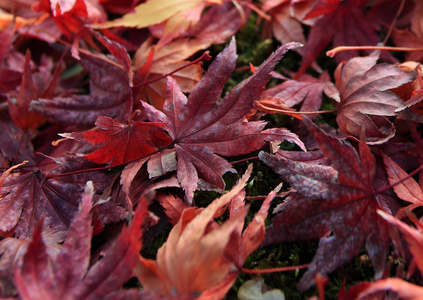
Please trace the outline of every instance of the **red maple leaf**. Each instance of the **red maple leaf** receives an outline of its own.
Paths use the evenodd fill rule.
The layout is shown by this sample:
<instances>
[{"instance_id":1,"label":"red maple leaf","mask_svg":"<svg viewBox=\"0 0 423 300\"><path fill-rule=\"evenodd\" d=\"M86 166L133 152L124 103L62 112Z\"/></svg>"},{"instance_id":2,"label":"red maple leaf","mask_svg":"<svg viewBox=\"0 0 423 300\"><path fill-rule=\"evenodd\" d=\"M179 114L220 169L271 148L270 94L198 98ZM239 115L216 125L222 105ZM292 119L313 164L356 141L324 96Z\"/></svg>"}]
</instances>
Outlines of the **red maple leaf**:
<instances>
[{"instance_id":1,"label":"red maple leaf","mask_svg":"<svg viewBox=\"0 0 423 300\"><path fill-rule=\"evenodd\" d=\"M356 137L360 136L363 130L366 137L366 142L376 144L381 143L393 137L395 133L395 129L392 123L388 120L387 116L394 116L396 111L403 103L402 99L389 90L402 85L413 80L415 75L411 73L406 73L394 65L384 64L376 64L378 56L369 56L367 57L356 57L343 64L339 64L336 75L336 85L340 94L340 101L336 120L339 126L345 133L350 134Z\"/></svg>"},{"instance_id":2,"label":"red maple leaf","mask_svg":"<svg viewBox=\"0 0 423 300\"><path fill-rule=\"evenodd\" d=\"M306 74L302 76L299 80L288 80L276 86L266 90L256 106L258 110L264 110L264 107L269 108L268 112L271 112L271 109L275 109L275 111L282 110L286 110L286 106L290 108L302 103L300 111L305 112L309 112L318 111L321 106L323 95L323 93L329 97L335 99L339 98L339 93L335 86L331 83L329 74L325 72L318 79Z\"/></svg>"},{"instance_id":3,"label":"red maple leaf","mask_svg":"<svg viewBox=\"0 0 423 300\"><path fill-rule=\"evenodd\" d=\"M132 118L139 113L136 111L131 118L127 125L110 118L102 116L98 117L96 124L97 128L81 133L76 132L67 134L61 134L62 136L78 140L95 146L97 149L89 154L84 155L85 158L91 161L102 164L107 164L111 166L117 165L143 157L155 152L158 148L167 146L172 142L160 128L164 124L158 123L133 122Z\"/></svg>"},{"instance_id":4,"label":"red maple leaf","mask_svg":"<svg viewBox=\"0 0 423 300\"><path fill-rule=\"evenodd\" d=\"M55 163L51 166L50 160L41 162L42 169L35 167L19 168L5 178L0 189L0 231L12 233L17 237L24 238L31 236L37 224L42 218L44 228L53 228L57 231L67 231L72 218L77 211L78 199L74 195L80 195L86 182L90 179L94 182L96 189L102 191L112 180L111 176L97 171L86 171L82 173L73 173L93 166L77 160L62 158L62 164ZM110 222L116 221L126 216L122 207L118 206L116 202L110 201L104 205L99 205L99 210L105 209L113 214L108 217Z\"/></svg>"},{"instance_id":5,"label":"red maple leaf","mask_svg":"<svg viewBox=\"0 0 423 300\"><path fill-rule=\"evenodd\" d=\"M423 298L423 287L405 281L399 278L388 278L386 279L382 279L372 283L369 283L367 288L363 291L358 299L370 299L368 297L376 292L387 290L394 291L401 299L408 300L418 300ZM423 272L423 260L421 254L423 250L423 239L422 226L421 221L417 223L418 229L408 226L397 218L383 212L383 211L377 212L387 221L398 229L403 235L408 245L414 261L420 271Z\"/></svg>"},{"instance_id":6,"label":"red maple leaf","mask_svg":"<svg viewBox=\"0 0 423 300\"><path fill-rule=\"evenodd\" d=\"M332 47L343 46L376 46L380 40L374 29L369 25L364 12L363 6L368 0L322 0L307 14L307 18L313 18L320 17L311 29L304 49L302 64L298 72L298 76L302 75L313 62L321 51L332 41ZM346 52L340 52L336 57L337 62L345 61L353 57L359 56L358 51L350 51ZM389 54L383 53L382 58L394 61L396 60Z\"/></svg>"},{"instance_id":7,"label":"red maple leaf","mask_svg":"<svg viewBox=\"0 0 423 300\"><path fill-rule=\"evenodd\" d=\"M86 38L88 32L85 26L87 24L98 23L106 20L106 14L100 5L97 1L83 0L39 0L32 4L32 9L37 12L44 12L48 13L62 33L69 39L73 38L77 33L81 34L81 31L85 31L84 34Z\"/></svg>"},{"instance_id":8,"label":"red maple leaf","mask_svg":"<svg viewBox=\"0 0 423 300\"><path fill-rule=\"evenodd\" d=\"M255 74L238 85L223 99L219 100L224 84L235 67L236 59L234 39L230 44L214 61L206 73L187 98L173 79L169 77L167 84L167 99L163 108L163 113L147 103L143 103L149 119L155 122L162 122L168 124L163 127L169 134L173 141L177 158L177 177L187 195L188 201L192 200L194 192L198 184L199 177L221 189L225 186L222 176L226 172L234 170L230 164L219 155L232 156L249 153L260 148L268 140L286 140L297 143L300 147L304 146L295 134L283 129L277 128L262 131L266 123L261 121L253 122L246 122L242 119L251 109L263 90L265 85L270 77L270 73L286 51L298 47L297 43L286 44L280 48L262 64Z\"/></svg>"},{"instance_id":9,"label":"red maple leaf","mask_svg":"<svg viewBox=\"0 0 423 300\"><path fill-rule=\"evenodd\" d=\"M147 213L148 202L144 202L140 204L129 227L123 229L116 241L106 250L102 259L89 268L91 243L93 230L91 224L92 219L91 212L92 206L93 186L87 185L87 189L82 199L79 212L73 219L67 236L60 251L54 259L50 259L46 252L46 247L41 235L41 226L38 226L34 233L33 237L24 257L22 266L15 271L15 281L20 299L41 299L45 300L62 299L100 299L121 288L124 283L133 275L132 271L138 260L138 253L141 248L142 227Z\"/></svg>"},{"instance_id":10,"label":"red maple leaf","mask_svg":"<svg viewBox=\"0 0 423 300\"><path fill-rule=\"evenodd\" d=\"M382 152L382 156L389 182L392 185L395 192L399 198L407 202L411 203L411 205L402 208L397 212L397 216L400 216L404 211L409 212L418 207L423 206L423 193L422 189L418 183L411 177L393 160L388 156Z\"/></svg>"},{"instance_id":11,"label":"red maple leaf","mask_svg":"<svg viewBox=\"0 0 423 300\"><path fill-rule=\"evenodd\" d=\"M280 205L278 214L266 231L265 245L287 241L321 238L317 252L308 270L301 280L299 286L303 290L308 289L314 282L315 276L318 272L325 275L356 256L364 244L376 270L376 277L380 277L383 271L388 247L389 236L386 224L381 220L376 211L383 205L378 203L384 199L377 197L373 188L375 169L375 160L366 144L360 141L359 154L351 145L325 133L312 124L309 120L305 119L308 128L313 133L323 152L332 162L333 167L314 164L286 159L281 156L275 156L261 152L258 157L272 168L297 191L293 196ZM333 233L329 236L323 237L329 232Z\"/></svg>"},{"instance_id":12,"label":"red maple leaf","mask_svg":"<svg viewBox=\"0 0 423 300\"><path fill-rule=\"evenodd\" d=\"M98 53L94 56L80 53L80 63L90 75L90 95L79 95L75 94L70 97L55 97L52 99L40 99L31 102L31 109L35 112L39 113L53 121L66 124L73 124L79 126L93 126L98 116L106 116L116 119L121 122L127 121L130 117L133 104L131 82L132 78L131 63L130 57L123 46L100 35L96 34L97 39L106 47L113 56L111 57Z\"/></svg>"}]
</instances>

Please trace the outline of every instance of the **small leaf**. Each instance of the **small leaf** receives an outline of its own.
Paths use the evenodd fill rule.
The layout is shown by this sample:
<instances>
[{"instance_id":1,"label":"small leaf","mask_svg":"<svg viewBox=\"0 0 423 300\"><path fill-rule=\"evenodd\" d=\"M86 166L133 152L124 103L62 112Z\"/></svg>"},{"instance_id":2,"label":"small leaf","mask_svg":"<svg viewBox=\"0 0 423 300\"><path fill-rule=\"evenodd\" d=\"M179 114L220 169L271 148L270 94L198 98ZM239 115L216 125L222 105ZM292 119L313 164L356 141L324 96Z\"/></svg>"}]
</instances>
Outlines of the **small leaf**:
<instances>
[{"instance_id":1,"label":"small leaf","mask_svg":"<svg viewBox=\"0 0 423 300\"><path fill-rule=\"evenodd\" d=\"M85 158L93 162L107 164L111 166L120 164L144 157L156 151L159 147L163 147L169 145L171 141L160 128L164 124L158 123L131 122L127 125L123 124L116 120L103 116L99 116L95 124L97 128L81 133L73 132L75 133L61 134L61 136L74 139L85 142L99 148L89 154L83 155Z\"/></svg>"}]
</instances>

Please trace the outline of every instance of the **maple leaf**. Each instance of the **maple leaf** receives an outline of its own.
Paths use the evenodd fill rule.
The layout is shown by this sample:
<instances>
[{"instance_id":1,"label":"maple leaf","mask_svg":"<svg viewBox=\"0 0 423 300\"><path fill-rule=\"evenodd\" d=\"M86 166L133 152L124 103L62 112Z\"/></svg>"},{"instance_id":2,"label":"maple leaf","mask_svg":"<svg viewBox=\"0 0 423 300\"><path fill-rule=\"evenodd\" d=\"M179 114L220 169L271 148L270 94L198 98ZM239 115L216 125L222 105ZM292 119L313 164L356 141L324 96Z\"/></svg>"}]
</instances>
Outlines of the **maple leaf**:
<instances>
[{"instance_id":1,"label":"maple leaf","mask_svg":"<svg viewBox=\"0 0 423 300\"><path fill-rule=\"evenodd\" d=\"M250 4L250 1L244 1L234 5L232 3L224 1L221 5L212 5L205 11L200 20L195 26L190 27L187 34L194 36L198 39L215 44L225 43L228 38L236 34L241 27L245 24L249 16L250 10L246 4Z\"/></svg>"},{"instance_id":2,"label":"maple leaf","mask_svg":"<svg viewBox=\"0 0 423 300\"><path fill-rule=\"evenodd\" d=\"M135 112L127 125L110 118L102 116L98 117L95 124L97 128L85 132L79 133L75 132L66 134L61 134L61 136L85 142L99 148L88 154L82 155L87 159L94 162L102 164L107 164L111 166L117 165L143 157L155 152L158 148L167 146L172 142L160 128L164 124L158 123L149 123L133 121L133 117L140 112Z\"/></svg>"},{"instance_id":3,"label":"maple leaf","mask_svg":"<svg viewBox=\"0 0 423 300\"><path fill-rule=\"evenodd\" d=\"M304 75L298 80L288 80L265 91L262 95L258 105L256 105L258 111L262 109L259 105L261 104L267 107L279 109L286 109L286 107L292 107L302 102L300 111L309 112L317 111L320 109L322 101L323 93L329 97L336 99L340 96L334 85L330 81L329 73L323 73L318 79L308 75Z\"/></svg>"},{"instance_id":4,"label":"maple leaf","mask_svg":"<svg viewBox=\"0 0 423 300\"><path fill-rule=\"evenodd\" d=\"M371 45L376 46L380 41L379 37L371 26L369 26L362 7L366 0L323 0L318 2L308 14L306 18L315 18L321 16L310 30L304 50L302 64L296 76L302 75L313 62L320 52L332 41L332 47L343 46L366 46ZM358 50L338 53L336 59L338 63L359 56ZM389 54L384 53L381 57L387 60L394 61L396 60Z\"/></svg>"},{"instance_id":5,"label":"maple leaf","mask_svg":"<svg viewBox=\"0 0 423 300\"><path fill-rule=\"evenodd\" d=\"M249 280L242 284L237 293L238 300L261 299L286 299L282 291L278 289L269 289L264 283L264 279L253 279Z\"/></svg>"},{"instance_id":6,"label":"maple leaf","mask_svg":"<svg viewBox=\"0 0 423 300\"><path fill-rule=\"evenodd\" d=\"M100 24L93 25L94 28L107 28L121 26L141 28L160 23L170 18L180 12L192 9L198 5L202 5L206 2L211 3L222 3L222 0L213 0L209 1L201 0L188 1L184 0L175 0L171 2L164 0L150 0L135 7L135 12L126 14L122 18Z\"/></svg>"},{"instance_id":7,"label":"maple leaf","mask_svg":"<svg viewBox=\"0 0 423 300\"><path fill-rule=\"evenodd\" d=\"M243 189L251 173L251 165L239 182L228 192L214 201L201 211L192 207L184 210L179 221L172 229L165 244L158 251L156 261L141 258L136 274L144 289L160 296L175 296L180 298L196 296L203 300L201 294L224 280L233 264L222 256L233 231L243 224L247 206L240 209L237 214L219 226L213 220L216 213ZM230 284L223 293L228 291Z\"/></svg>"},{"instance_id":8,"label":"maple leaf","mask_svg":"<svg viewBox=\"0 0 423 300\"><path fill-rule=\"evenodd\" d=\"M23 262L23 258L31 241L30 239L19 239L11 237L7 237L0 242L0 273L1 291L0 296L5 297L15 295L17 294L16 288L14 284L14 270L21 267ZM46 230L43 233L43 239L46 245L46 253L50 258L54 259L60 251L60 245L59 243L63 241L64 237L61 233L55 234Z\"/></svg>"},{"instance_id":9,"label":"maple leaf","mask_svg":"<svg viewBox=\"0 0 423 300\"><path fill-rule=\"evenodd\" d=\"M265 237L265 222L271 202L275 198L280 187L277 187L274 191L270 192L263 202L258 212L254 216L254 218L245 229L241 226L237 227L232 234L225 251L225 257L234 263L237 268L241 269L245 261L250 254L261 245ZM234 217L244 209L245 205L245 191L242 195L233 198L230 205L230 218Z\"/></svg>"},{"instance_id":10,"label":"maple leaf","mask_svg":"<svg viewBox=\"0 0 423 300\"><path fill-rule=\"evenodd\" d=\"M52 99L40 99L31 102L31 109L35 112L39 113L51 120L56 122L81 126L92 126L99 116L106 116L116 119L121 122L127 121L130 116L133 102L131 84L132 76L131 65L131 61L127 52L123 46L100 35L96 35L99 40L112 54L114 58L98 53L94 56L79 53L81 58L80 63L88 72L90 76L90 95L74 95L70 97L55 97Z\"/></svg>"},{"instance_id":11,"label":"maple leaf","mask_svg":"<svg viewBox=\"0 0 423 300\"><path fill-rule=\"evenodd\" d=\"M89 0L40 0L33 3L32 7L33 11L40 12L44 12L48 13L56 25L65 36L70 39L77 34L81 34L83 31L83 37L90 41L90 38L86 29L85 25L88 24L98 23L107 19L106 15L104 11L97 1Z\"/></svg>"},{"instance_id":12,"label":"maple leaf","mask_svg":"<svg viewBox=\"0 0 423 300\"><path fill-rule=\"evenodd\" d=\"M423 192L421 188L417 182L411 177L393 160L388 156L382 152L382 156L389 182L393 187L394 190L398 197L407 202L411 203L411 205L400 209L397 213L399 216L402 212L407 211L411 212L414 209L418 207L423 206Z\"/></svg>"},{"instance_id":13,"label":"maple leaf","mask_svg":"<svg viewBox=\"0 0 423 300\"><path fill-rule=\"evenodd\" d=\"M143 102L149 121L167 123L164 128L173 140L178 164L177 177L187 196L188 202L192 200L194 192L198 184L199 177L221 189L225 187L222 175L227 172L234 170L228 162L217 154L225 156L231 156L248 153L258 149L268 140L286 140L297 143L301 148L303 145L296 135L286 130L277 128L262 131L266 123L261 121L253 122L244 122L243 117L251 110L253 103L260 95L270 76L271 71L287 50L298 47L297 43L287 44L281 47L273 54L258 68L256 73L235 87L225 98L218 102L224 84L235 67L236 58L235 49L235 42L233 39L229 46L220 54L216 58L209 68L207 72L191 92L187 99L173 79L169 76L167 84L167 98L162 112Z\"/></svg>"},{"instance_id":14,"label":"maple leaf","mask_svg":"<svg viewBox=\"0 0 423 300\"><path fill-rule=\"evenodd\" d=\"M53 228L57 231L67 231L71 220L77 210L79 200L73 196L82 194L84 182L92 180L98 190L102 190L110 183L111 177L109 175L95 171L78 174L72 172L88 166L77 161L63 159L63 164L55 163L50 167L48 163L42 169L34 167L27 170L17 170L5 178L0 190L0 230L3 232L10 232L19 238L25 238L31 236L38 222L42 219L44 220L43 225L46 228ZM115 216L120 215L120 219L124 215L121 208L115 203L114 208ZM116 221L115 217L110 219Z\"/></svg>"},{"instance_id":15,"label":"maple leaf","mask_svg":"<svg viewBox=\"0 0 423 300\"><path fill-rule=\"evenodd\" d=\"M189 62L185 60L190 57L200 50L209 47L211 43L208 41L203 41L196 39L190 39L182 38L163 45L152 45L153 39L147 39L136 52L135 59L134 94L134 99L140 99L154 105L156 108L161 109L166 98L166 79L161 77L165 74L169 74L181 68L183 69L171 74L181 88L183 92L190 92L195 85L201 78L203 70L200 64L189 65Z\"/></svg>"},{"instance_id":16,"label":"maple leaf","mask_svg":"<svg viewBox=\"0 0 423 300\"><path fill-rule=\"evenodd\" d=\"M121 174L121 178L120 182L122 186L122 189L126 195L127 203L130 206L134 205L141 199L149 193L165 187L176 187L180 188L180 185L177 179L173 176L169 178L160 178L160 180L155 180L159 176L163 175L168 172L176 170L176 165L175 152L171 149L164 149L163 151L141 159L127 165ZM144 166L147 161L147 167Z\"/></svg>"},{"instance_id":17,"label":"maple leaf","mask_svg":"<svg viewBox=\"0 0 423 300\"><path fill-rule=\"evenodd\" d=\"M314 282L315 276L318 272L325 275L331 272L336 268L352 259L360 250L364 244L376 270L376 277L380 277L383 271L389 238L386 225L379 217L375 211L384 205L378 202L384 200L375 195L373 184L375 169L375 160L364 141L359 144L359 155L351 145L327 134L320 130L308 120L304 119L308 129L312 132L325 155L332 161L333 167L290 160L260 152L259 158L272 168L297 191L294 197L280 205L278 214L266 231L265 245L287 241L321 238L317 252L308 270L302 278L299 284L301 290L308 289ZM323 237L329 232L333 233L329 236Z\"/></svg>"},{"instance_id":18,"label":"maple leaf","mask_svg":"<svg viewBox=\"0 0 423 300\"><path fill-rule=\"evenodd\" d=\"M378 291L389 290L396 292L401 299L416 300L423 298L423 287L405 281L399 278L390 278L386 279L383 279L369 284L367 288L360 294L358 300L373 294ZM383 218L402 232L409 246L410 251L413 255L413 259L419 270L423 273L423 261L421 255L423 248L423 237L422 230L413 228L400 221L399 219L388 214L382 211L377 211ZM421 224L419 224L420 228Z\"/></svg>"},{"instance_id":19,"label":"maple leaf","mask_svg":"<svg viewBox=\"0 0 423 300\"><path fill-rule=\"evenodd\" d=\"M49 259L46 252L45 245L41 237L41 226L36 230L24 257L22 266L16 270L15 279L20 299L101 299L112 292L120 289L125 282L132 276L132 270L136 265L141 247L142 226L147 212L148 203L144 202L138 206L131 224L123 229L116 241L106 250L102 259L89 268L92 232L91 219L93 188L92 184L87 184L87 189L82 199L79 212L72 221L69 232L60 251L52 262Z\"/></svg>"},{"instance_id":20,"label":"maple leaf","mask_svg":"<svg viewBox=\"0 0 423 300\"><path fill-rule=\"evenodd\" d=\"M393 125L387 118L387 116L395 116L395 111L404 103L401 99L389 90L409 82L413 80L415 75L411 73L407 74L395 66L387 64L376 64L378 56L370 56L368 57L357 57L350 60L344 64L338 66L336 77L336 85L340 94L340 101L336 120L339 126L345 133L350 134L356 137L360 136L363 130L366 137L366 142L373 144L383 143L394 135L395 129Z\"/></svg>"},{"instance_id":21,"label":"maple leaf","mask_svg":"<svg viewBox=\"0 0 423 300\"><path fill-rule=\"evenodd\" d=\"M34 158L33 147L30 138L29 134L27 134L14 123L6 113L0 113L0 139L2 146L0 150L2 155L8 160L12 162L20 162L26 160L31 163L35 162Z\"/></svg>"},{"instance_id":22,"label":"maple leaf","mask_svg":"<svg viewBox=\"0 0 423 300\"><path fill-rule=\"evenodd\" d=\"M175 225L178 221L184 210L188 208L185 202L181 199L172 195L168 195L160 194L157 198L161 205L164 209L166 214L169 219L169 222L173 225Z\"/></svg>"},{"instance_id":23,"label":"maple leaf","mask_svg":"<svg viewBox=\"0 0 423 300\"><path fill-rule=\"evenodd\" d=\"M415 6L412 11L411 16L409 16L409 20L410 24L409 28L401 29L395 29L392 33L392 38L394 42L397 46L414 48L421 49L423 45L423 28L422 24L423 8L423 4L419 1L414 3ZM406 61L420 61L423 56L423 51L411 51L406 53Z\"/></svg>"},{"instance_id":24,"label":"maple leaf","mask_svg":"<svg viewBox=\"0 0 423 300\"><path fill-rule=\"evenodd\" d=\"M304 35L303 30L299 21L294 18L291 14L292 9L292 5L289 0L276 1L270 0L264 0L262 10L267 13L272 17L271 22L272 29L273 35L279 42L284 43L292 41L296 41L305 44L306 42ZM303 49L296 50L301 53Z\"/></svg>"},{"instance_id":25,"label":"maple leaf","mask_svg":"<svg viewBox=\"0 0 423 300\"><path fill-rule=\"evenodd\" d=\"M31 101L38 98L39 95L48 96L53 95L57 80L60 75L60 67L57 68L52 77L49 84L45 84L49 81L46 80L40 84L36 84L38 78L32 74L30 63L31 63L31 54L29 50L27 50L25 58L24 68L22 76L22 81L19 90L19 94L17 98L9 96L8 100L9 108L9 113L13 121L23 130L36 128L40 125L45 122L45 119L38 113L33 112L29 110ZM40 89L40 85L45 85L41 91ZM40 75L46 75L45 73ZM46 79L45 77L40 79Z\"/></svg>"}]
</instances>

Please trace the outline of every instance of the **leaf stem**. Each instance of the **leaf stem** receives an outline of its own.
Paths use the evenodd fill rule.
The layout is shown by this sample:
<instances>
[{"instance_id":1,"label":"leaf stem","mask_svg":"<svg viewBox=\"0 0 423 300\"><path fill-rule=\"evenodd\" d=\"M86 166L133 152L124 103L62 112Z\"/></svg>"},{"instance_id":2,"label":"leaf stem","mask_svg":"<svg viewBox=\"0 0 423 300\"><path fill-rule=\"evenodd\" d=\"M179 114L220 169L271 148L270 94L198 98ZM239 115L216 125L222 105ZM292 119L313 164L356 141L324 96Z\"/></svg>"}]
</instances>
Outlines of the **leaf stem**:
<instances>
[{"instance_id":1,"label":"leaf stem","mask_svg":"<svg viewBox=\"0 0 423 300\"><path fill-rule=\"evenodd\" d=\"M235 164L248 161L254 160L258 159L258 156L254 156L254 157L247 158L231 162L232 165Z\"/></svg>"},{"instance_id":2,"label":"leaf stem","mask_svg":"<svg viewBox=\"0 0 423 300\"><path fill-rule=\"evenodd\" d=\"M390 184L379 189L380 190L375 191L375 194L380 194L392 188L397 185L401 184L402 183L408 179L419 173L419 172L423 170L423 164L416 169L408 174L408 176L406 176L403 178L402 178L393 184Z\"/></svg>"},{"instance_id":3,"label":"leaf stem","mask_svg":"<svg viewBox=\"0 0 423 300\"><path fill-rule=\"evenodd\" d=\"M263 274L281 272L290 271L294 271L298 269L301 269L306 268L310 266L310 263L301 265L296 266L284 267L265 269L251 269L241 268L242 272L249 274Z\"/></svg>"},{"instance_id":4,"label":"leaf stem","mask_svg":"<svg viewBox=\"0 0 423 300\"><path fill-rule=\"evenodd\" d=\"M255 101L254 105L264 109L268 111L268 112L272 112L276 113L278 112L287 114L292 115L308 115L323 114L336 112L335 108L334 110L314 111L305 112L303 111L294 111L275 108L264 105L258 101Z\"/></svg>"},{"instance_id":5,"label":"leaf stem","mask_svg":"<svg viewBox=\"0 0 423 300\"><path fill-rule=\"evenodd\" d=\"M125 70L124 66L110 59L105 56L93 53L85 49L81 48L78 47L78 52L80 52L87 55L104 61L120 69ZM69 43L61 39L58 39L59 42L68 47L72 48L72 45Z\"/></svg>"},{"instance_id":6,"label":"leaf stem","mask_svg":"<svg viewBox=\"0 0 423 300\"><path fill-rule=\"evenodd\" d=\"M326 52L326 55L330 57L334 57L337 53L345 51L358 50L377 50L398 51L423 51L423 48L405 47L400 47L380 46L341 46L330 50Z\"/></svg>"},{"instance_id":7,"label":"leaf stem","mask_svg":"<svg viewBox=\"0 0 423 300\"><path fill-rule=\"evenodd\" d=\"M383 41L383 45L387 45L386 44L388 40L391 35L397 21L403 9L405 4L405 0L402 0L398 8L395 16L391 24L390 25L389 29L386 36L385 37Z\"/></svg>"}]
</instances>

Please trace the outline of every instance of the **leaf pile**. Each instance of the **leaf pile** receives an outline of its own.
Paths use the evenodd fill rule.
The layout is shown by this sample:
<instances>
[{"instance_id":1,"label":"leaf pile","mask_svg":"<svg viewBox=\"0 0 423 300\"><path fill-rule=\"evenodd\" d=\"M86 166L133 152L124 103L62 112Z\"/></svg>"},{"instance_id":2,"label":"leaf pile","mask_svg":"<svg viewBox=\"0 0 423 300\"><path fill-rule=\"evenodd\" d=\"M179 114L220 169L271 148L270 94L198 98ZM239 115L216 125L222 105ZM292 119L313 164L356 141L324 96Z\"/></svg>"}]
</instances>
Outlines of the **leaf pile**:
<instances>
[{"instance_id":1,"label":"leaf pile","mask_svg":"<svg viewBox=\"0 0 423 300\"><path fill-rule=\"evenodd\" d=\"M338 299L383 299L394 294L405 299L422 298L422 212L423 200L422 79L423 11L421 1L408 0L263 0L259 1L69 0L11 1L0 2L0 205L0 297L12 299L232 299L237 292L240 299L248 299L250 293L263 297L268 294L282 295L284 276L265 275L252 281L250 273L268 273L306 268L300 279L290 274L303 298L318 292L323 300L325 282L345 281L337 290ZM367 258L374 271L359 278L341 271L359 258ZM312 259L301 253L301 241L319 240ZM252 54L264 53L267 58L258 66L253 66L242 51ZM403 48L405 57L380 46L388 43ZM322 58L327 47L342 47L328 52L336 58ZM255 25L250 41L239 39ZM285 261L272 263L283 256L296 264ZM286 294L300 296L299 292L286 290ZM275 177L284 184L274 187ZM246 166L245 161L252 161L256 167ZM272 269L255 270L263 265ZM272 287L263 284L270 279Z\"/></svg>"}]
</instances>

